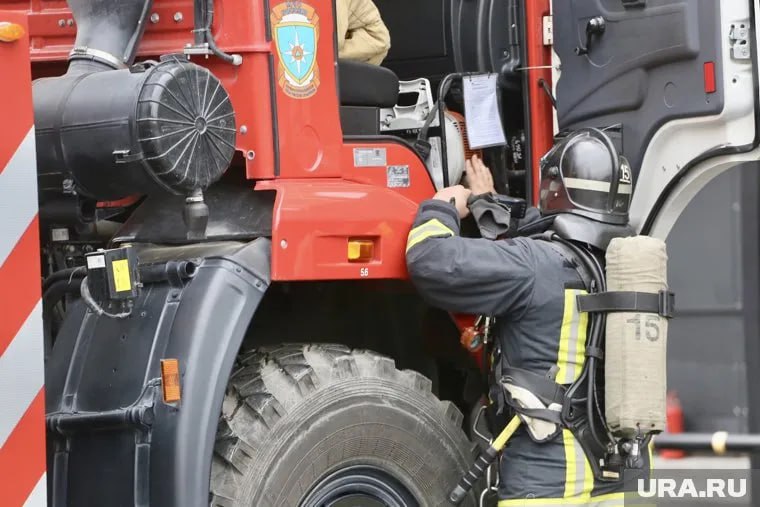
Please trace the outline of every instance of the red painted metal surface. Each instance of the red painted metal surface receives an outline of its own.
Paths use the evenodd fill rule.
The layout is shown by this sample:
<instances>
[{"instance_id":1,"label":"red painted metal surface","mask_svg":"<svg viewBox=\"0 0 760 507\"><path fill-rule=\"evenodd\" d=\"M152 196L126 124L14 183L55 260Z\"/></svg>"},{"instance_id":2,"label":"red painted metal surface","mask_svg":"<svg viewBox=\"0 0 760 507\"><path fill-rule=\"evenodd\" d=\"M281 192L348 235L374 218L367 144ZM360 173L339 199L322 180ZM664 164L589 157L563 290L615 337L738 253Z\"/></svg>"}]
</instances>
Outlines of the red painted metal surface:
<instances>
[{"instance_id":1,"label":"red painted metal surface","mask_svg":"<svg viewBox=\"0 0 760 507\"><path fill-rule=\"evenodd\" d=\"M357 265L346 265L346 247L339 248L338 258L320 249L335 243L318 238L331 233L334 242L348 234L375 234L384 242L369 276L373 278L405 278L403 248L417 202L433 195L433 188L424 165L408 147L392 143L370 146L387 149L389 165L409 166L410 184L409 188L387 189L387 168L354 168L352 145L344 145L340 126L335 67L332 0L308 0L304 2L273 2L269 13L265 13L261 2L227 0L217 1L213 29L218 45L227 52L242 54L243 64L236 67L213 58L194 57L194 61L208 67L221 81L231 96L239 128L237 147L245 160L247 178L259 180L258 188L276 188L279 192L273 229L277 238L287 237L291 245L288 251L274 250L273 259L276 279L300 280L360 277ZM63 0L0 1L1 5L29 11L31 20L32 60L38 63L65 60L73 42L75 27ZM302 98L284 81L282 61L275 42L278 26L284 16L303 13L317 30L314 88L307 87ZM192 40L192 0L155 0L152 13L158 14L158 21L148 25L139 53L139 57L154 57L164 53L179 52ZM325 195L332 195L337 183L349 194L357 189L367 195L361 199L349 198L339 192L325 205ZM312 186L296 181L269 183L260 180L319 179ZM322 253L310 259L306 253L314 241ZM37 66L41 73L51 74L51 67ZM277 107L273 116L272 96ZM326 194L321 190L325 185L330 189ZM343 184L332 180L343 177Z\"/></svg>"},{"instance_id":2,"label":"red painted metal surface","mask_svg":"<svg viewBox=\"0 0 760 507\"><path fill-rule=\"evenodd\" d=\"M553 107L549 98L539 83L542 78L550 86L552 82L552 73L550 68L544 68L551 65L551 47L543 45L543 17L550 15L550 0L525 0L526 24L526 35L528 78L528 95L530 110L530 132L533 185L533 203L538 203L540 173L538 165L540 158L553 146Z\"/></svg>"},{"instance_id":3,"label":"red painted metal surface","mask_svg":"<svg viewBox=\"0 0 760 507\"><path fill-rule=\"evenodd\" d=\"M237 137L237 149L245 156L247 178L264 179L277 176L302 178L319 177L337 177L340 173L340 155L342 140L339 118L335 66L332 0L308 0L304 2L272 2L270 12L265 12L263 2L237 0L215 1L213 32L217 43L225 52L242 54L243 64L236 67L212 57L195 56L193 61L208 67L222 82L231 97L239 126L245 126ZM268 39L267 22L274 24L272 13L285 7L300 6L314 11L318 20L318 43L314 49L319 83L315 94L306 100L289 97L278 84L280 58L274 41ZM76 27L64 0L0 0L0 8L26 10L29 14L32 45L31 56L34 62L64 61L73 45ZM193 0L156 0L151 11L152 20L148 23L138 57L153 57L169 53L181 53L186 44L193 42ZM38 75L56 74L48 67L40 66ZM273 87L276 100L276 121L273 121L272 96ZM270 57L274 67L270 76ZM55 66L59 73L63 71L63 67ZM272 36L277 29L272 25Z\"/></svg>"},{"instance_id":4,"label":"red painted metal surface","mask_svg":"<svg viewBox=\"0 0 760 507\"><path fill-rule=\"evenodd\" d=\"M388 166L400 166L409 168L409 187L392 188L392 191L399 194L416 203L434 196L435 190L426 167L420 158L407 146L398 142L379 142L371 143L349 142L342 147L341 166L343 170L341 176L346 180L388 188L388 172L385 166L381 167L354 167L354 149L381 149L386 151Z\"/></svg>"},{"instance_id":5,"label":"red painted metal surface","mask_svg":"<svg viewBox=\"0 0 760 507\"><path fill-rule=\"evenodd\" d=\"M305 0L299 7L297 3L273 2L271 21L274 39L278 30L277 18L284 13L302 9L309 15L313 8L312 21L317 28L316 58L313 83L316 87L315 93L307 98L294 98L285 92L283 80L285 80L281 66L282 62L279 51L274 51L277 110L277 126L279 134L280 176L285 178L336 177L341 174L341 158L342 134L340 124L335 64L333 0ZM291 32L286 31L282 41L287 44L293 43ZM309 51L309 46L304 42L303 49ZM280 51L288 51L288 47L282 47Z\"/></svg>"},{"instance_id":6,"label":"red painted metal surface","mask_svg":"<svg viewBox=\"0 0 760 507\"><path fill-rule=\"evenodd\" d=\"M46 493L45 459L43 345L41 310L40 262L36 178L34 170L34 145L31 82L28 55L28 40L26 36L14 42L0 42L0 93L4 118L0 139L0 309L0 405L0 504L10 507L44 507ZM28 32L26 14L4 12L0 3L0 21L19 24Z\"/></svg>"},{"instance_id":7,"label":"red painted metal surface","mask_svg":"<svg viewBox=\"0 0 760 507\"><path fill-rule=\"evenodd\" d=\"M318 280L407 278L404 254L407 234L417 209L415 202L392 190L372 185L351 182L336 178L332 180L296 179L263 181L257 184L257 189L277 190L274 218L272 257L272 280ZM348 239L360 239L372 241L374 245L374 256L370 262L356 263L347 261Z\"/></svg>"},{"instance_id":8,"label":"red painted metal surface","mask_svg":"<svg viewBox=\"0 0 760 507\"><path fill-rule=\"evenodd\" d=\"M2 62L4 71L0 80L0 87L3 99L1 103L2 114L4 118L2 132L0 136L0 174L3 170L5 164L10 159L33 124L33 118L30 106L31 92L28 79L23 79L29 74L29 63L24 51L17 49L24 42L18 41L14 43L0 43L0 58ZM14 14L4 14L4 20L8 21L12 19L19 20L24 19L23 27L27 27L24 15ZM21 77L13 74L24 73ZM4 6L0 4L0 10Z\"/></svg>"},{"instance_id":9,"label":"red painted metal surface","mask_svg":"<svg viewBox=\"0 0 760 507\"><path fill-rule=\"evenodd\" d=\"M392 143L349 143L342 147L342 178L326 179L281 179L257 182L256 190L277 190L273 223L272 276L274 280L314 280L368 278L375 279L406 278L405 255L406 239L419 202L435 194L432 183L423 162L404 145ZM388 188L387 167L354 167L353 152L355 148L385 149L389 166L407 166L409 171L409 187ZM348 262L347 257L348 239L368 239L374 243L374 255L371 261L364 263Z\"/></svg>"},{"instance_id":10,"label":"red painted metal surface","mask_svg":"<svg viewBox=\"0 0 760 507\"><path fill-rule=\"evenodd\" d=\"M221 81L231 96L238 124L237 149L242 153L247 177L257 181L256 188L278 190L273 227L274 234L273 275L277 280L300 280L362 278L405 278L404 245L418 203L435 192L423 164L408 147L393 143L367 144L374 148L386 148L389 165L409 166L409 187L388 188L387 167L353 167L353 149L359 145L343 142L340 125L336 78L332 0L307 0L303 2L272 2L268 13L261 2L238 0L216 1L213 32L219 46L228 53L242 54L243 64L236 67L213 57L193 57L196 62L208 67ZM30 14L31 56L39 75L61 72L76 31L64 0L0 0L0 6L24 10ZM192 39L192 0L155 0L152 13L158 14L158 21L149 23L139 53L141 59L181 51ZM304 86L288 81L276 42L278 26L295 15L302 24L316 27L315 66L311 81ZM545 69L529 70L533 164L550 148L552 140L552 106L538 84L540 78L551 81L551 72ZM526 0L529 67L550 65L550 50L542 44L542 16L549 13L548 0ZM346 260L346 238L367 236L378 240L377 256L365 272ZM278 246L285 239L288 249Z\"/></svg>"},{"instance_id":11,"label":"red painted metal surface","mask_svg":"<svg viewBox=\"0 0 760 507\"><path fill-rule=\"evenodd\" d=\"M238 0L216 1L212 31L219 46L228 52L242 54L243 65L233 66L214 57L194 56L193 61L207 67L221 80L231 97L238 125L247 127L237 137L237 149L245 155L247 177L252 178L274 178L275 152L269 73L269 60L273 53L273 46L266 36L266 15L260 2ZM64 0L0 0L0 9L17 9L29 13L31 47L30 56L35 65L35 77L60 74L65 71L65 63L77 30ZM139 49L138 58L150 58L170 53L181 53L186 44L193 42L193 0L155 0L151 13L158 15L157 22L149 22Z\"/></svg>"},{"instance_id":12,"label":"red painted metal surface","mask_svg":"<svg viewBox=\"0 0 760 507\"><path fill-rule=\"evenodd\" d=\"M406 278L404 255L406 239L418 202L433 195L433 187L423 163L407 146L391 143L364 145L387 150L387 165L408 166L410 186L388 189L387 167L353 167L353 149L359 145L343 143L336 82L332 0L273 2L269 13L265 13L262 2L227 1L215 3L214 32L218 45L229 53L241 53L244 64L236 67L214 58L194 57L196 62L206 66L220 79L231 96L239 128L237 147L246 160L247 178L259 180L256 189L273 188L278 191L273 227L275 248L272 257L273 277L278 280L314 280L360 278ZM38 2L11 2L19 7L30 6L34 22L32 58L37 62L66 58L76 29L67 25L70 17L63 1ZM286 15L315 26L317 34L313 78L306 87L289 84L276 43L278 26ZM158 15L158 22L149 24L139 54L144 57L179 51L192 40L192 1L156 0L153 11ZM376 241L375 258L367 264L347 262L348 237L369 237ZM175 13L182 13L182 21L174 22ZM272 90L277 110L273 117ZM283 240L288 243L287 249L278 247ZM295 42L283 37L282 44ZM267 20L270 24L271 37L267 32ZM261 181L277 178L277 182Z\"/></svg>"}]
</instances>

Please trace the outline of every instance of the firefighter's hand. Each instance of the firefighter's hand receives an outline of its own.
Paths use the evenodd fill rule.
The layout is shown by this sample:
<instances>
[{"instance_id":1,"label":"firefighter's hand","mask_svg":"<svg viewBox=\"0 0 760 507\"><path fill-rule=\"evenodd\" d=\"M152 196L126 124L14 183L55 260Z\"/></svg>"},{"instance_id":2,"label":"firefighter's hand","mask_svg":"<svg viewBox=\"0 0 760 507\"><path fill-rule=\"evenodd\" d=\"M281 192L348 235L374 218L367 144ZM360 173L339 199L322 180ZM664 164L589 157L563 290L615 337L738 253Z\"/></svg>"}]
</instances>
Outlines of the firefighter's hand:
<instances>
[{"instance_id":1,"label":"firefighter's hand","mask_svg":"<svg viewBox=\"0 0 760 507\"><path fill-rule=\"evenodd\" d=\"M466 218L469 214L469 210L467 206L468 199L472 193L470 190L461 185L457 185L443 189L434 196L434 199L450 203L453 199L456 207L459 214L460 218Z\"/></svg>"},{"instance_id":2,"label":"firefighter's hand","mask_svg":"<svg viewBox=\"0 0 760 507\"><path fill-rule=\"evenodd\" d=\"M493 178L489 169L477 155L473 155L472 159L466 161L466 182L473 195L479 195L491 193L495 193Z\"/></svg>"}]
</instances>

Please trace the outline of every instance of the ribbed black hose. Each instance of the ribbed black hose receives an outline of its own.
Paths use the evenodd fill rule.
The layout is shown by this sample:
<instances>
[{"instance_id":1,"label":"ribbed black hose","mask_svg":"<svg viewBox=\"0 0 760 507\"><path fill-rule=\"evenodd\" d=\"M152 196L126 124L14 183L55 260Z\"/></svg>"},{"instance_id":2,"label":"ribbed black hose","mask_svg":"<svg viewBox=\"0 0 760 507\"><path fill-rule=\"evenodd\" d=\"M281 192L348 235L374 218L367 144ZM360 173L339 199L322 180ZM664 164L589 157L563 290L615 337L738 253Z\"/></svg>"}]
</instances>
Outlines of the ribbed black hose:
<instances>
[{"instance_id":1,"label":"ribbed black hose","mask_svg":"<svg viewBox=\"0 0 760 507\"><path fill-rule=\"evenodd\" d=\"M223 51L217 46L211 31L214 13L214 0L205 0L206 4L206 15L205 38L209 48L213 53L216 56L230 63L235 64L236 60L233 56Z\"/></svg>"},{"instance_id":2,"label":"ribbed black hose","mask_svg":"<svg viewBox=\"0 0 760 507\"><path fill-rule=\"evenodd\" d=\"M205 41L206 17L207 8L206 6L207 0L194 0L194 41L196 46L201 46Z\"/></svg>"},{"instance_id":3,"label":"ribbed black hose","mask_svg":"<svg viewBox=\"0 0 760 507\"><path fill-rule=\"evenodd\" d=\"M608 425L605 415L602 411L598 394L596 390L598 386L593 382L592 387L594 391L594 401L605 431L609 439L614 442L614 438ZM597 257L592 254L588 254L594 265L596 275L600 282L599 291L602 292L607 292L606 278L605 273ZM600 325L602 329L606 329L606 314L599 314ZM598 343L596 346L600 346Z\"/></svg>"},{"instance_id":4,"label":"ribbed black hose","mask_svg":"<svg viewBox=\"0 0 760 507\"><path fill-rule=\"evenodd\" d=\"M79 287L78 281L86 275L86 269L83 265L78 267L68 268L57 271L50 275L43 281L43 285L42 287L43 293L55 283L61 281L66 281Z\"/></svg>"},{"instance_id":5,"label":"ribbed black hose","mask_svg":"<svg viewBox=\"0 0 760 507\"><path fill-rule=\"evenodd\" d=\"M594 414L598 411L600 418L603 422L604 429L609 439L614 441L604 420L604 416L598 403L596 385L597 359L593 357L588 357L582 372L583 377L588 377L586 406L590 431L593 438L600 447L605 448L604 444L600 438L595 422ZM571 250L588 271L596 285L597 292L606 292L606 283L601 266L596 258L576 245L554 234L551 239L559 242ZM603 315L591 314L590 334L588 342L591 347L599 348L603 331L603 326L606 320Z\"/></svg>"},{"instance_id":6,"label":"ribbed black hose","mask_svg":"<svg viewBox=\"0 0 760 507\"><path fill-rule=\"evenodd\" d=\"M70 284L68 278L64 278L57 281L51 281L48 287L44 290L42 298L43 308L43 337L45 353L46 358L52 350L54 342L54 338L52 326L53 320L53 313L58 303L68 294L79 294L80 288L78 280ZM50 276L46 281L50 280Z\"/></svg>"}]
</instances>

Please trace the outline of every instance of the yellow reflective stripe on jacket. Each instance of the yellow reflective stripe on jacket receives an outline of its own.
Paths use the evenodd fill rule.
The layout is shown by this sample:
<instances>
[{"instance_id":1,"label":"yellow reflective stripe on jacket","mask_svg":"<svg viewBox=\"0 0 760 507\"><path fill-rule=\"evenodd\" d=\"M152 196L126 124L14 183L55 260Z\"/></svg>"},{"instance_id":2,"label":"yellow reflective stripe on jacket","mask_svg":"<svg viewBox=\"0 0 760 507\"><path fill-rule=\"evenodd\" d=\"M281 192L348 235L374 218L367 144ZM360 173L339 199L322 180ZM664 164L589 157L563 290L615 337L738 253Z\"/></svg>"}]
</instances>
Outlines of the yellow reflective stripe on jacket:
<instances>
[{"instance_id":1,"label":"yellow reflective stripe on jacket","mask_svg":"<svg viewBox=\"0 0 760 507\"><path fill-rule=\"evenodd\" d=\"M577 380L581 373L585 359L585 350L588 320L588 314L578 312L576 300L578 295L588 293L583 290L566 289L564 295L564 308L557 362L558 370L556 382L560 384L571 384ZM577 498L589 498L594 486L594 476L583 449L570 430L564 429L562 433L565 456L566 470L564 499L571 500Z\"/></svg>"},{"instance_id":2,"label":"yellow reflective stripe on jacket","mask_svg":"<svg viewBox=\"0 0 760 507\"><path fill-rule=\"evenodd\" d=\"M624 507L625 503L625 493L615 493L606 495L590 496L585 496L573 498L555 498L541 499L535 498L500 500L497 507L521 507L519 506L534 507L564 505L604 507Z\"/></svg>"},{"instance_id":3,"label":"yellow reflective stripe on jacket","mask_svg":"<svg viewBox=\"0 0 760 507\"><path fill-rule=\"evenodd\" d=\"M564 498L569 499L577 497L589 497L594 487L594 476L584 451L580 444L573 436L570 430L564 429L562 433L565 453L566 472Z\"/></svg>"},{"instance_id":4,"label":"yellow reflective stripe on jacket","mask_svg":"<svg viewBox=\"0 0 760 507\"><path fill-rule=\"evenodd\" d=\"M416 227L410 231L408 238L406 249L407 252L416 245L431 237L444 237L453 236L454 232L436 218L434 218Z\"/></svg>"},{"instance_id":5,"label":"yellow reflective stripe on jacket","mask_svg":"<svg viewBox=\"0 0 760 507\"><path fill-rule=\"evenodd\" d=\"M588 293L583 290L566 289L564 300L564 313L561 327L557 366L559 370L555 381L560 384L571 384L579 378L585 359L585 350L588 322L588 313L580 313L577 308L576 296Z\"/></svg>"}]
</instances>

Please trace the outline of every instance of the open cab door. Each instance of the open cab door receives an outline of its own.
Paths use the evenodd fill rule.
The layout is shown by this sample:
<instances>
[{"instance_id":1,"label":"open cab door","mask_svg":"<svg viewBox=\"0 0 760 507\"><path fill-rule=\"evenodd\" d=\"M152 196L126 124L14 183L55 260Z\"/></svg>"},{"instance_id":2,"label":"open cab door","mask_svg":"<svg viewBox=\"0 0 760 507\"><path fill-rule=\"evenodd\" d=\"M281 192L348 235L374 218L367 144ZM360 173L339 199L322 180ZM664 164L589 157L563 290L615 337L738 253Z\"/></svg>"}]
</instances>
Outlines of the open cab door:
<instances>
[{"instance_id":1,"label":"open cab door","mask_svg":"<svg viewBox=\"0 0 760 507\"><path fill-rule=\"evenodd\" d=\"M555 76L556 124L560 131L588 127L603 128L633 167L635 187L631 211L632 225L640 232L664 238L688 203L707 182L723 171L745 161L758 160L758 96L756 12L759 6L757 0L553 0L553 64Z\"/></svg>"}]
</instances>

